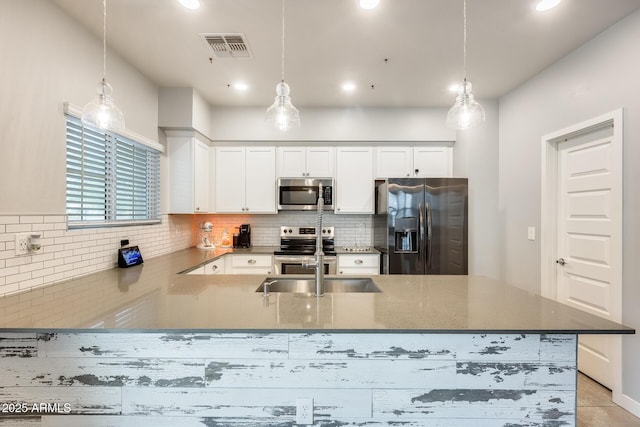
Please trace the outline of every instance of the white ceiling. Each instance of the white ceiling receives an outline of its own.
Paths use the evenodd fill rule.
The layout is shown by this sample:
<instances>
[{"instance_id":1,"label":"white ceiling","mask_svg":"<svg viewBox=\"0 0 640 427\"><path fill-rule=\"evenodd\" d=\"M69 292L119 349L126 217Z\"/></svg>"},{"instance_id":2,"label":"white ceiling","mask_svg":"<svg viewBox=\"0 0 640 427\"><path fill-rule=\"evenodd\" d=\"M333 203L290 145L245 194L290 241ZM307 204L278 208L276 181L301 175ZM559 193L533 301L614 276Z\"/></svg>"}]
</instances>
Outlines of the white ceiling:
<instances>
[{"instance_id":1,"label":"white ceiling","mask_svg":"<svg viewBox=\"0 0 640 427\"><path fill-rule=\"evenodd\" d=\"M293 103L297 106L368 106L443 107L452 104L454 95L447 91L450 85L462 79L462 0L382 0L378 9L367 11L360 9L356 0L286 0L286 50L285 79L290 84ZM203 6L197 11L186 10L175 0L108 0L108 47L116 51L159 86L174 87L192 86L214 106L269 106L275 95L275 85L280 81L281 39L281 0L201 0ZM593 37L640 6L640 0L565 0L555 9L542 13L534 11L536 0L468 0L467 74L477 98L496 98L506 93ZM245 33L253 59L214 59L198 33ZM102 2L98 0L53 0L62 8L102 38ZM355 82L359 88L351 94L341 92L340 85L345 79ZM246 82L251 88L242 93L226 86L238 81Z\"/></svg>"}]
</instances>

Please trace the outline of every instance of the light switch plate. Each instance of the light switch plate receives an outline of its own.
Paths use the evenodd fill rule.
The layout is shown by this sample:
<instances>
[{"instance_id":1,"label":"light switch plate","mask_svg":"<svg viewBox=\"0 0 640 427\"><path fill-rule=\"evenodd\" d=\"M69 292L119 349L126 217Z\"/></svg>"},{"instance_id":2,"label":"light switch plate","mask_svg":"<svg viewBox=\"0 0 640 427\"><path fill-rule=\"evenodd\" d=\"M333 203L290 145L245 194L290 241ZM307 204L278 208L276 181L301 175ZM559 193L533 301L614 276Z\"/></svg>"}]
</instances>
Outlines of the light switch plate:
<instances>
[{"instance_id":1,"label":"light switch plate","mask_svg":"<svg viewBox=\"0 0 640 427\"><path fill-rule=\"evenodd\" d=\"M528 227L528 240L534 241L536 237L536 232L535 227Z\"/></svg>"}]
</instances>

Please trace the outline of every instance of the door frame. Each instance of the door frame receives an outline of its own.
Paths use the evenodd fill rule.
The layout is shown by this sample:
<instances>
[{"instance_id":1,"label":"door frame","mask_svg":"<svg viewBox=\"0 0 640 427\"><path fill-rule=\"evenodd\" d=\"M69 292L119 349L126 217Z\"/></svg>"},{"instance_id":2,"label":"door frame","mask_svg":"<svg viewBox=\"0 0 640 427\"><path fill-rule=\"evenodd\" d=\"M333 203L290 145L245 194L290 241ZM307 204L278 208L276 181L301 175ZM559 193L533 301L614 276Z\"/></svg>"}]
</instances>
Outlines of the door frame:
<instances>
[{"instance_id":1,"label":"door frame","mask_svg":"<svg viewBox=\"0 0 640 427\"><path fill-rule=\"evenodd\" d=\"M574 137L613 125L612 146L613 171L619 171L612 178L613 183L619 190L613 199L612 222L613 231L618 237L616 244L611 246L612 254L611 264L612 272L612 280L618 282L620 287L618 293L612 302L612 314L615 322L620 322L622 315L622 297L623 205L623 109L621 108L607 113L553 132L543 136L541 140L541 256L541 295L553 300L557 300L558 294L557 268L555 262L558 257L558 217L559 205L558 201L559 191L558 179L559 165L559 143ZM622 396L622 387L621 338L614 335L612 340L613 386L613 401L619 401Z\"/></svg>"}]
</instances>

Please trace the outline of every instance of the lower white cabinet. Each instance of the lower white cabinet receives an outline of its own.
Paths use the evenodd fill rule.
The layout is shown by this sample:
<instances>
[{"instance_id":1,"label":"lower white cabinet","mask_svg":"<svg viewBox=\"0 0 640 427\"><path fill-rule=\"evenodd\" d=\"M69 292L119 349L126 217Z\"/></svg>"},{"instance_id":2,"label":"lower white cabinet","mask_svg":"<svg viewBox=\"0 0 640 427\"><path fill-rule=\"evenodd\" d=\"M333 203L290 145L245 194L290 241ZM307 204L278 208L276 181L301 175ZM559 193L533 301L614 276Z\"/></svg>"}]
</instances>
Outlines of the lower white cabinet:
<instances>
[{"instance_id":1,"label":"lower white cabinet","mask_svg":"<svg viewBox=\"0 0 640 427\"><path fill-rule=\"evenodd\" d=\"M254 254L250 255L244 254L229 254L225 256L225 274L256 274L261 275L272 274L273 268L273 256L264 254L258 255Z\"/></svg>"},{"instance_id":2,"label":"lower white cabinet","mask_svg":"<svg viewBox=\"0 0 640 427\"><path fill-rule=\"evenodd\" d=\"M337 257L337 261L338 265L337 272L340 275L375 275L379 274L379 254L339 254Z\"/></svg>"},{"instance_id":3,"label":"lower white cabinet","mask_svg":"<svg viewBox=\"0 0 640 427\"><path fill-rule=\"evenodd\" d=\"M217 274L225 274L225 261L223 256L219 258L204 265L204 274L210 275Z\"/></svg>"},{"instance_id":4,"label":"lower white cabinet","mask_svg":"<svg viewBox=\"0 0 640 427\"><path fill-rule=\"evenodd\" d=\"M197 268L186 273L188 275L201 275L205 274L205 267L203 266L201 266Z\"/></svg>"}]
</instances>

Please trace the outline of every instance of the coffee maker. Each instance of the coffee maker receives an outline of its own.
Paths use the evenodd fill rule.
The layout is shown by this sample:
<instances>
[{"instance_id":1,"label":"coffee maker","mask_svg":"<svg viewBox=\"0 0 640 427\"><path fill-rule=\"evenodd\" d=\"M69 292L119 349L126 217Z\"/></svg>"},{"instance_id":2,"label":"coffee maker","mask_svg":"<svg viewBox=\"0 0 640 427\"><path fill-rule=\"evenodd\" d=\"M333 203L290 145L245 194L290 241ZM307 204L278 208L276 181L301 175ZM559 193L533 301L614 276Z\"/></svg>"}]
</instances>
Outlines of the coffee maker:
<instances>
[{"instance_id":1,"label":"coffee maker","mask_svg":"<svg viewBox=\"0 0 640 427\"><path fill-rule=\"evenodd\" d=\"M239 226L238 240L237 245L234 245L234 247L241 248L247 248L251 247L251 233L249 224L243 224Z\"/></svg>"}]
</instances>

